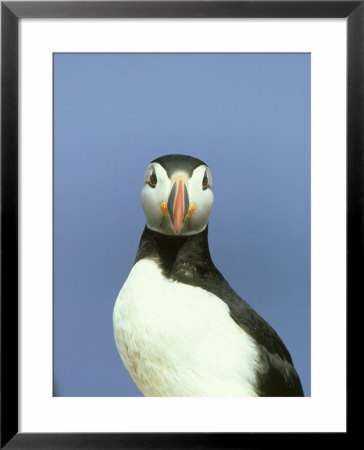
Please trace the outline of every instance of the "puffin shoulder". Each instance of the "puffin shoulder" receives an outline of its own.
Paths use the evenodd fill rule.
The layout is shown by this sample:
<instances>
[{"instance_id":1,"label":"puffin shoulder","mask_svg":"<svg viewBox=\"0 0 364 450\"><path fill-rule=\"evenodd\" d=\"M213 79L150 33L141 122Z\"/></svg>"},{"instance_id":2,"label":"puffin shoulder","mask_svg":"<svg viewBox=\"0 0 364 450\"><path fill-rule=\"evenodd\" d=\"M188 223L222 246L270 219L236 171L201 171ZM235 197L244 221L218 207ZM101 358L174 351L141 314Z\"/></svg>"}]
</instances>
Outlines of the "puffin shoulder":
<instances>
[{"instance_id":1,"label":"puffin shoulder","mask_svg":"<svg viewBox=\"0 0 364 450\"><path fill-rule=\"evenodd\" d=\"M276 331L245 301L235 292L223 277L217 270L202 282L205 289L209 290L216 295L227 304L229 309L231 318L255 341L259 354L259 369L257 372L257 390L260 396L303 396L303 392L300 380L294 367L290 353Z\"/></svg>"}]
</instances>

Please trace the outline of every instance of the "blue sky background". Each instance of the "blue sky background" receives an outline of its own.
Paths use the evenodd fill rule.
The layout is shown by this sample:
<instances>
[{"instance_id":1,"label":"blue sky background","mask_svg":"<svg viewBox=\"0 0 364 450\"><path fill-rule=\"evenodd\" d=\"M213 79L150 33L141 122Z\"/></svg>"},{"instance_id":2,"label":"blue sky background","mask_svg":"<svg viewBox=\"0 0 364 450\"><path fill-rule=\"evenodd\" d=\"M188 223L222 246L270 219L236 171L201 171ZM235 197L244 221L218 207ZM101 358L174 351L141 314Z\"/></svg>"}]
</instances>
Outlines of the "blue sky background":
<instances>
[{"instance_id":1,"label":"blue sky background","mask_svg":"<svg viewBox=\"0 0 364 450\"><path fill-rule=\"evenodd\" d=\"M310 54L54 54L54 396L142 396L126 371L115 346L112 327L112 313L115 300L132 267L145 221L140 201L144 172L149 162L160 155L171 153L185 153L205 160L212 172L215 202L210 218L209 231L210 251L215 264L231 285L281 336L292 356L306 395L310 395L310 123Z\"/></svg>"}]
</instances>

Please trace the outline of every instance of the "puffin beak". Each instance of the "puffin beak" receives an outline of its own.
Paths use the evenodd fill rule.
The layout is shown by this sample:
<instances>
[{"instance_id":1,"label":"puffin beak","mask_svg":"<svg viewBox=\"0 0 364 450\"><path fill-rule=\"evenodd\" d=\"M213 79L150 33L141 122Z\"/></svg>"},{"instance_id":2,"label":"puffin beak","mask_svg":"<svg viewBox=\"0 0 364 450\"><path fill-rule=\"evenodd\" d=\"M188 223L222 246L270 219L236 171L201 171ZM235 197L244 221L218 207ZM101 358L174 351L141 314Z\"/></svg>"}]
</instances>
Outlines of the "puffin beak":
<instances>
[{"instance_id":1,"label":"puffin beak","mask_svg":"<svg viewBox=\"0 0 364 450\"><path fill-rule=\"evenodd\" d=\"M189 200L186 181L181 177L177 177L174 182L170 193L167 205L168 211L174 228L174 232L177 236L181 232L182 226L186 215L189 210Z\"/></svg>"}]
</instances>

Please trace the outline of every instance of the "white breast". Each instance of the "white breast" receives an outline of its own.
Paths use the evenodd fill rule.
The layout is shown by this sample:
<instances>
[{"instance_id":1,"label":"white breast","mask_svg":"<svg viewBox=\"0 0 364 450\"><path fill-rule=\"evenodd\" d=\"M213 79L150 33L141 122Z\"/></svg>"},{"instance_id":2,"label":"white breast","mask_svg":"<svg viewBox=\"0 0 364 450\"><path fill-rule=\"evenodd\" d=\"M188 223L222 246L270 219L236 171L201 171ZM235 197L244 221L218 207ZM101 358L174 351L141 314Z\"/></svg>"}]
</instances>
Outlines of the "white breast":
<instances>
[{"instance_id":1,"label":"white breast","mask_svg":"<svg viewBox=\"0 0 364 450\"><path fill-rule=\"evenodd\" d=\"M135 264L119 294L115 304L113 315L114 334L118 350L126 367L141 391L147 396L213 396L217 397L238 396L256 396L253 387L257 353L254 342L231 318L226 304L216 296L200 288L187 285L165 278L157 264L153 260L144 259Z\"/></svg>"}]
</instances>

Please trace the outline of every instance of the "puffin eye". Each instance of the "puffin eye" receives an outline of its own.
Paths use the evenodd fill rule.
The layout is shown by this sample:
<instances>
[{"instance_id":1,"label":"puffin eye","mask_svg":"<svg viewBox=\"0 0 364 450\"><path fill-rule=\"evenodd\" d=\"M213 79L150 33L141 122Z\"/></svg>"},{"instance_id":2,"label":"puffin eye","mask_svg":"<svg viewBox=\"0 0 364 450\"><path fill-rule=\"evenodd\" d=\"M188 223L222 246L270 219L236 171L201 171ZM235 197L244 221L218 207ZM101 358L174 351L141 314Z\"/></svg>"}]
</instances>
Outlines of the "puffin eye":
<instances>
[{"instance_id":1,"label":"puffin eye","mask_svg":"<svg viewBox=\"0 0 364 450\"><path fill-rule=\"evenodd\" d=\"M154 168L150 176L149 177L148 181L147 181L149 185L153 188L155 188L157 184L157 178L156 176Z\"/></svg>"},{"instance_id":2,"label":"puffin eye","mask_svg":"<svg viewBox=\"0 0 364 450\"><path fill-rule=\"evenodd\" d=\"M209 187L209 181L207 173L207 172L206 170L202 181L202 189L205 190Z\"/></svg>"}]
</instances>

